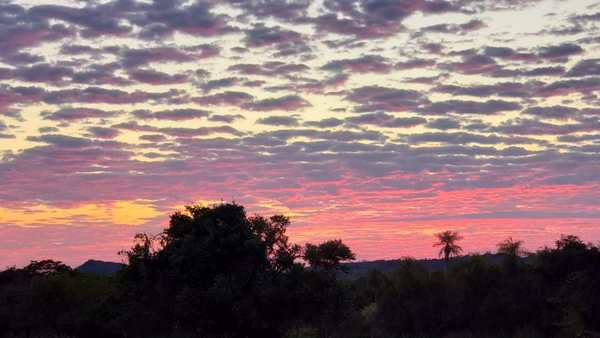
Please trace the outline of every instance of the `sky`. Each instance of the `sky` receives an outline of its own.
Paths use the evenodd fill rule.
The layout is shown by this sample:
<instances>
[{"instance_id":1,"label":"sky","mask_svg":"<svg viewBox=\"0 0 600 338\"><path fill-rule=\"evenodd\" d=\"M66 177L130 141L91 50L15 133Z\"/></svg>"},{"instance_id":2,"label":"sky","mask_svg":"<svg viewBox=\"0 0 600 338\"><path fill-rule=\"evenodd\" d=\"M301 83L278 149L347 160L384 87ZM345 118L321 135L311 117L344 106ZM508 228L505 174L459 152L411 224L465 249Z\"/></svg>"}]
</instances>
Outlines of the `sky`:
<instances>
[{"instance_id":1,"label":"sky","mask_svg":"<svg viewBox=\"0 0 600 338\"><path fill-rule=\"evenodd\" d=\"M436 256L433 234L450 228L463 234L462 247L468 252L494 251L496 244L509 236L522 240L529 251L551 244L563 234L573 234L597 244L600 235L600 2L583 0L358 0L290 1L274 0L182 1L178 0L0 1L0 267L25 264L34 259L53 258L75 266L90 258L119 261L118 252L131 246L136 232L158 233L167 226L169 214L188 204L210 205L230 200L245 206L249 214L286 214L292 219L288 234L297 244L340 238L354 250L359 260Z\"/></svg>"}]
</instances>

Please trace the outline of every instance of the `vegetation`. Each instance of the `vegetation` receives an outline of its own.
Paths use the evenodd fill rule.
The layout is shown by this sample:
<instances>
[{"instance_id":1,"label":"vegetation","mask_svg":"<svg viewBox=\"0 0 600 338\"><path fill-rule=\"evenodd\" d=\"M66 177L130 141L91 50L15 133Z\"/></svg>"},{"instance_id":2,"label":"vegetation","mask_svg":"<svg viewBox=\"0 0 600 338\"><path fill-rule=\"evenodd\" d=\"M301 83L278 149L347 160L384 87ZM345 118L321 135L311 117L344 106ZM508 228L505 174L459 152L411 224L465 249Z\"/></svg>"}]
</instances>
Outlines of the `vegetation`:
<instances>
[{"instance_id":1,"label":"vegetation","mask_svg":"<svg viewBox=\"0 0 600 338\"><path fill-rule=\"evenodd\" d=\"M172 215L168 228L158 235L138 234L134 247L122 253L128 262L116 275L101 275L75 271L62 263L49 260L36 261L23 268L10 268L0 273L0 335L6 337L319 337L466 337L597 337L600 330L600 249L573 236L563 236L553 246L528 255L522 250L522 242L510 238L498 244L498 254L505 264L498 264L478 255L449 259L462 251L456 243L462 238L457 232L447 231L436 236L440 252L446 263L445 269L429 270L414 259L403 259L395 270L388 272L373 270L358 279L342 278L345 262L355 259L352 251L339 240L301 246L290 243L285 233L290 220L283 216L247 216L243 207L235 204L223 204L211 207L191 206Z\"/></svg>"},{"instance_id":2,"label":"vegetation","mask_svg":"<svg viewBox=\"0 0 600 338\"><path fill-rule=\"evenodd\" d=\"M439 241L433 245L441 247L439 252L439 256L444 258L447 262L451 256L458 256L462 252L462 248L456 243L463 238L456 232L449 230L442 232L435 235L438 240Z\"/></svg>"}]
</instances>

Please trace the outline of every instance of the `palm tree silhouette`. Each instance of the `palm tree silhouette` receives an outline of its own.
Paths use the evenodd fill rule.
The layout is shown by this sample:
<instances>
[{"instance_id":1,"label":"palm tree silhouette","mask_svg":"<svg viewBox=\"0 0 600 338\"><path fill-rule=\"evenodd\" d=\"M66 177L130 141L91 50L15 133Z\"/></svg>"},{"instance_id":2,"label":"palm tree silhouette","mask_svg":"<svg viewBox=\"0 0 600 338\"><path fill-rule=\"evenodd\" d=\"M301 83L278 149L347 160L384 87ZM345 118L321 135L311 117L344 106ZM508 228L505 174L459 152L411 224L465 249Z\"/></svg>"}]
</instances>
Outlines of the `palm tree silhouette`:
<instances>
[{"instance_id":1,"label":"palm tree silhouette","mask_svg":"<svg viewBox=\"0 0 600 338\"><path fill-rule=\"evenodd\" d=\"M454 231L448 230L443 232L435 234L436 239L437 237L438 242L433 245L435 247L440 246L439 256L445 258L443 259L447 262L451 256L458 256L462 251L462 249L456 242L464 238L458 234L460 233Z\"/></svg>"}]
</instances>

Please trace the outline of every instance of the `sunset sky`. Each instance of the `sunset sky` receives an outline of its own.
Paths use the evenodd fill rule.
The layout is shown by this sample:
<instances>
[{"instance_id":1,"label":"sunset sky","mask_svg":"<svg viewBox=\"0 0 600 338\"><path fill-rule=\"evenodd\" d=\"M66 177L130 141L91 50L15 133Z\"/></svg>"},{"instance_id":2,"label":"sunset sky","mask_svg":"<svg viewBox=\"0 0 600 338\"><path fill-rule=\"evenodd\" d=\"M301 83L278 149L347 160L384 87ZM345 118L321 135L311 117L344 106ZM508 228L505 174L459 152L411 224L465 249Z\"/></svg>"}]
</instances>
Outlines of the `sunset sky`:
<instances>
[{"instance_id":1,"label":"sunset sky","mask_svg":"<svg viewBox=\"0 0 600 338\"><path fill-rule=\"evenodd\" d=\"M600 238L600 2L583 0L555 1L513 0L453 0L197 1L159 0L63 1L0 1L0 268L24 264L34 259L53 258L75 266L90 258L119 261L118 251L130 246L135 232L157 233L166 226L169 214L189 203L209 204L233 200L247 207L249 214L286 214L293 219L288 234L297 243L341 237L357 254L358 259L436 256L432 234L449 228L463 233L465 252L485 252L509 236L522 240L530 251L551 244L562 234L574 234L594 243Z\"/></svg>"}]
</instances>

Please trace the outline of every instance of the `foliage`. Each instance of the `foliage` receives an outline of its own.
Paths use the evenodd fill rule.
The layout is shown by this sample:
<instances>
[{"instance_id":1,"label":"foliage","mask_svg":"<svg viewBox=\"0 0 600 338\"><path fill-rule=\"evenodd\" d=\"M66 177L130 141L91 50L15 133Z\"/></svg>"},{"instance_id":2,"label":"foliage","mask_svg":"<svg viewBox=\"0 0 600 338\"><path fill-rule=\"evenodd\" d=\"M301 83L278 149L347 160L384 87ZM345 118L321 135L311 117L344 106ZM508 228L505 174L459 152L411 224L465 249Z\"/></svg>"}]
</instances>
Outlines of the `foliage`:
<instances>
[{"instance_id":1,"label":"foliage","mask_svg":"<svg viewBox=\"0 0 600 338\"><path fill-rule=\"evenodd\" d=\"M458 232L449 230L442 232L435 235L438 240L433 246L440 246L439 256L444 258L447 262L451 256L458 256L462 252L462 248L456 242L462 239Z\"/></svg>"},{"instance_id":2,"label":"foliage","mask_svg":"<svg viewBox=\"0 0 600 338\"><path fill-rule=\"evenodd\" d=\"M245 336L278 337L299 321L306 322L321 320L312 314L326 313L343 296L338 293L337 280L328 273L308 270L299 259L305 257L312 268L336 269L342 261L353 259L355 255L340 241L331 241L318 245L307 244L304 253L299 245L291 244L285 234L290 219L280 215L267 218L260 216L247 217L243 207L235 204L223 204L212 207L188 206L185 211L173 214L168 228L158 236L139 235L137 244L126 253L129 263L121 275L121 280L126 287L126 303L145 312L143 316L157 319L150 332L190 332L203 336ZM138 333L135 324L129 332L132 336ZM301 307L309 309L300 313L296 310ZM144 319L135 317L131 323ZM328 290L332 290L331 294L324 294ZM326 329L319 323L321 330Z\"/></svg>"},{"instance_id":3,"label":"foliage","mask_svg":"<svg viewBox=\"0 0 600 338\"><path fill-rule=\"evenodd\" d=\"M503 254L509 256L521 256L526 254L522 247L523 242L519 240L514 240L511 236L509 238L497 244L498 249L498 253Z\"/></svg>"},{"instance_id":4,"label":"foliage","mask_svg":"<svg viewBox=\"0 0 600 338\"><path fill-rule=\"evenodd\" d=\"M349 247L342 243L342 241L338 239L339 240L330 240L318 245L306 244L303 258L308 262L310 266L316 269L323 269L327 270L339 268L343 268L340 263L343 261L354 260L355 256L352 252Z\"/></svg>"}]
</instances>

